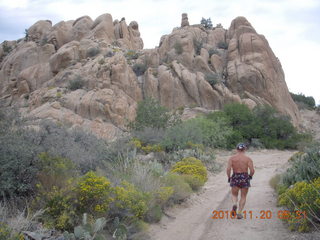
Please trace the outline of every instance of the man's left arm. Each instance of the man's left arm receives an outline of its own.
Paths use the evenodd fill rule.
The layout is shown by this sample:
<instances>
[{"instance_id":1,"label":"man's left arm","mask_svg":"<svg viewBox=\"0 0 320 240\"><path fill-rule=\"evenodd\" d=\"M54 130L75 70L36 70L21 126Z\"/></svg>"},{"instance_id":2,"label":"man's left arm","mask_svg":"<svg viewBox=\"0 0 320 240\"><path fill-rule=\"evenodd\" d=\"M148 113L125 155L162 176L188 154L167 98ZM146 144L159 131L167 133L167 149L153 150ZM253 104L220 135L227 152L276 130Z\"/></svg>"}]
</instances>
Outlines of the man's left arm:
<instances>
[{"instance_id":1,"label":"man's left arm","mask_svg":"<svg viewBox=\"0 0 320 240\"><path fill-rule=\"evenodd\" d=\"M226 171L228 179L228 182L230 182L230 178L232 165L232 162L231 157L228 161L227 167Z\"/></svg>"}]
</instances>

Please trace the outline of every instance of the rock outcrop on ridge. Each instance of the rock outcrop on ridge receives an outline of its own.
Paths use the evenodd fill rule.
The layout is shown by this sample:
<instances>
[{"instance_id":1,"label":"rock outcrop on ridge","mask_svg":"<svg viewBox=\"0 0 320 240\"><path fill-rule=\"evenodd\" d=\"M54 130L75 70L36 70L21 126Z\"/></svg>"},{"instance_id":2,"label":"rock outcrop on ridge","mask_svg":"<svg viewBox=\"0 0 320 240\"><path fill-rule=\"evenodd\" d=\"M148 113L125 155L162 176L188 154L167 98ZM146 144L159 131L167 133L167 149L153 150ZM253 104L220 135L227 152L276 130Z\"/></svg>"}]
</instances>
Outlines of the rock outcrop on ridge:
<instances>
[{"instance_id":1,"label":"rock outcrop on ridge","mask_svg":"<svg viewBox=\"0 0 320 240\"><path fill-rule=\"evenodd\" d=\"M230 28L226 30L220 25L208 30L202 25L190 25L186 14L182 15L181 27L174 29L171 34L163 36L158 47L154 49L143 49L143 42L140 36L138 23L134 21L127 25L125 19L113 20L111 14L104 14L93 20L86 15L74 21L60 22L54 25L48 20L40 20L29 28L24 39L2 42L0 49L0 106L17 106L27 115L43 119L52 119L73 127L80 126L102 137L113 139L126 129L126 124L134 119L137 103L146 97L154 97L170 109L181 107L199 107L212 110L222 108L224 104L232 102L246 103L251 109L258 104L269 104L291 117L293 123L297 126L300 120L299 112L288 91L281 65L269 46L264 36L258 34L244 17L239 17L232 21Z\"/></svg>"}]
</instances>

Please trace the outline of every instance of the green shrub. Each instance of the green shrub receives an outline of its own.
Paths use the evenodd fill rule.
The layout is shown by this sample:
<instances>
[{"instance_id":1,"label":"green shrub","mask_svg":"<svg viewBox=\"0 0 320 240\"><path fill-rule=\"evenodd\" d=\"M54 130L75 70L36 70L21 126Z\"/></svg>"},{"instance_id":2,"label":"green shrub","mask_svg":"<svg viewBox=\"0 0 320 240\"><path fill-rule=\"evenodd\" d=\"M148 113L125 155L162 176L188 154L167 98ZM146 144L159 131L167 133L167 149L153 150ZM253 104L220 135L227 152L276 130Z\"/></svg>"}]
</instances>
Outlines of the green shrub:
<instances>
[{"instance_id":1,"label":"green shrub","mask_svg":"<svg viewBox=\"0 0 320 240\"><path fill-rule=\"evenodd\" d=\"M201 39L194 38L193 41L194 48L195 52L196 55L200 55L201 49L203 45L203 41L202 43Z\"/></svg>"},{"instance_id":2,"label":"green shrub","mask_svg":"<svg viewBox=\"0 0 320 240\"><path fill-rule=\"evenodd\" d=\"M290 149L296 149L300 141L310 141L308 135L304 134L299 134L294 127L287 116L281 115L269 106L258 106L251 111L246 105L235 103L224 105L224 111L233 129L234 133L232 138L230 138L229 146L237 143L233 139L242 140L248 142L252 142L253 139L258 140L261 144L267 148Z\"/></svg>"},{"instance_id":3,"label":"green shrub","mask_svg":"<svg viewBox=\"0 0 320 240\"><path fill-rule=\"evenodd\" d=\"M191 119L176 125L168 129L165 133L164 138L162 142L162 146L168 151L173 151L181 149L189 148L193 146L197 146L198 147L202 144L206 146L214 147L219 148L223 148L227 146L229 136L232 134L232 128L226 125L223 119L217 119L215 122L207 118L199 117L197 118Z\"/></svg>"},{"instance_id":4,"label":"green shrub","mask_svg":"<svg viewBox=\"0 0 320 240\"><path fill-rule=\"evenodd\" d=\"M320 148L319 146L315 146L310 149L306 150L306 154L298 154L294 156L292 161L291 162L291 167L287 169L283 176L283 182L287 187L297 182L304 181L310 181L318 177L319 176L320 168L320 156L319 154Z\"/></svg>"},{"instance_id":5,"label":"green shrub","mask_svg":"<svg viewBox=\"0 0 320 240\"><path fill-rule=\"evenodd\" d=\"M289 225L292 230L297 230L301 232L306 232L310 230L310 226L312 221L318 222L320 215L320 178L318 177L309 183L305 182L299 182L295 183L293 187L288 189L283 193L279 197L279 204L286 207L290 210L290 215L291 219L288 219ZM307 219L303 217L299 219L294 219L300 216L294 211L298 211L296 210L305 212L308 218Z\"/></svg>"},{"instance_id":6,"label":"green shrub","mask_svg":"<svg viewBox=\"0 0 320 240\"><path fill-rule=\"evenodd\" d=\"M33 137L38 134L34 130L23 128L24 121L16 111L0 111L0 140L1 144L0 151L0 198L5 197L16 197L27 196L33 193L35 189L36 175L38 171L37 162L37 155L41 149L37 144L37 140Z\"/></svg>"},{"instance_id":7,"label":"green shrub","mask_svg":"<svg viewBox=\"0 0 320 240\"><path fill-rule=\"evenodd\" d=\"M219 42L217 45L218 48L223 49L228 49L228 44L225 42Z\"/></svg>"},{"instance_id":8,"label":"green shrub","mask_svg":"<svg viewBox=\"0 0 320 240\"><path fill-rule=\"evenodd\" d=\"M219 78L218 74L214 73L207 73L205 76L205 80L213 87L215 87L213 86L219 82Z\"/></svg>"},{"instance_id":9,"label":"green shrub","mask_svg":"<svg viewBox=\"0 0 320 240\"><path fill-rule=\"evenodd\" d=\"M105 63L105 59L103 58L102 58L97 62L101 65L103 65Z\"/></svg>"},{"instance_id":10,"label":"green shrub","mask_svg":"<svg viewBox=\"0 0 320 240\"><path fill-rule=\"evenodd\" d=\"M269 184L272 188L276 190L278 185L279 185L281 180L281 175L279 174L274 175L269 181Z\"/></svg>"},{"instance_id":11,"label":"green shrub","mask_svg":"<svg viewBox=\"0 0 320 240\"><path fill-rule=\"evenodd\" d=\"M137 139L138 139L145 144L150 144L152 145L161 143L164 137L165 131L163 128L156 128L146 127L141 130L135 131L132 132L132 136Z\"/></svg>"},{"instance_id":12,"label":"green shrub","mask_svg":"<svg viewBox=\"0 0 320 240\"><path fill-rule=\"evenodd\" d=\"M77 76L77 77L69 81L68 88L69 90L73 91L78 89L82 89L84 86L84 81L81 76Z\"/></svg>"},{"instance_id":13,"label":"green shrub","mask_svg":"<svg viewBox=\"0 0 320 240\"><path fill-rule=\"evenodd\" d=\"M207 118L214 122L219 121L223 122L226 126L229 126L231 123L229 118L227 114L225 113L227 112L221 111L213 111L206 115L206 119Z\"/></svg>"},{"instance_id":14,"label":"green shrub","mask_svg":"<svg viewBox=\"0 0 320 240\"><path fill-rule=\"evenodd\" d=\"M167 202L170 198L173 195L174 191L173 187L172 187L165 186L161 187L155 191L154 196L156 204L157 204L162 207L163 206L165 206Z\"/></svg>"},{"instance_id":15,"label":"green shrub","mask_svg":"<svg viewBox=\"0 0 320 240\"><path fill-rule=\"evenodd\" d=\"M187 157L189 158L185 158L178 162L172 167L171 172L174 173L178 173L184 175L190 175L198 179L202 185L207 181L207 170L206 168L200 160L193 157Z\"/></svg>"},{"instance_id":16,"label":"green shrub","mask_svg":"<svg viewBox=\"0 0 320 240\"><path fill-rule=\"evenodd\" d=\"M160 105L160 104L157 100L150 98L146 98L146 99L138 103L138 107L137 108L135 121L131 123L130 127L135 130L142 130L147 127L159 129L163 128L167 128L166 127L169 121L170 117L168 110L164 107Z\"/></svg>"},{"instance_id":17,"label":"green shrub","mask_svg":"<svg viewBox=\"0 0 320 240\"><path fill-rule=\"evenodd\" d=\"M58 157L53 157L46 153L40 153L39 156L39 161L38 163L39 167L39 171L37 175L38 185L38 189L40 186L42 191L47 191L47 192L51 191L54 186L60 189L64 188L67 183L69 179L75 177L77 174L74 163L69 159Z\"/></svg>"},{"instance_id":18,"label":"green shrub","mask_svg":"<svg viewBox=\"0 0 320 240\"><path fill-rule=\"evenodd\" d=\"M90 224L87 220L87 215L85 214L84 213L83 218L82 225L80 225L74 228L74 232L72 233L64 232L63 235L64 239L69 240L77 240L83 239L98 240L105 240L107 239L103 233L102 232L105 227L107 222L105 218L103 217L98 219L92 224Z\"/></svg>"},{"instance_id":19,"label":"green shrub","mask_svg":"<svg viewBox=\"0 0 320 240\"><path fill-rule=\"evenodd\" d=\"M3 52L8 54L9 53L12 51L12 47L8 45L8 42L6 41L4 41L2 45Z\"/></svg>"},{"instance_id":20,"label":"green shrub","mask_svg":"<svg viewBox=\"0 0 320 240\"><path fill-rule=\"evenodd\" d=\"M13 233L9 226L3 222L0 221L0 240L23 240L24 238L22 234L17 233Z\"/></svg>"},{"instance_id":21,"label":"green shrub","mask_svg":"<svg viewBox=\"0 0 320 240\"><path fill-rule=\"evenodd\" d=\"M75 168L82 173L85 173L92 170L94 171L98 166L103 167L103 160L110 155L109 151L111 147L109 148L105 140L97 138L96 136L79 128L69 129L61 125L58 125L50 121L44 121L40 123L40 130L32 135L29 140L33 139L38 145L40 141L40 149L36 154L43 152L47 152L51 156L57 156L69 159L75 164ZM112 146L112 148L117 149Z\"/></svg>"},{"instance_id":22,"label":"green shrub","mask_svg":"<svg viewBox=\"0 0 320 240\"><path fill-rule=\"evenodd\" d=\"M192 121L185 121L166 130L164 137L164 138L161 144L167 152L188 148L191 141L194 144L202 144L202 141L203 137L201 128L198 123L196 123Z\"/></svg>"},{"instance_id":23,"label":"green shrub","mask_svg":"<svg viewBox=\"0 0 320 240\"><path fill-rule=\"evenodd\" d=\"M194 126L198 125L201 130L202 136L202 143L206 146L217 148L225 148L227 145L227 141L228 137L232 134L232 128L226 124L223 120L224 119L217 119L213 121L207 118L200 117L189 120Z\"/></svg>"},{"instance_id":24,"label":"green shrub","mask_svg":"<svg viewBox=\"0 0 320 240\"><path fill-rule=\"evenodd\" d=\"M100 49L95 47L92 47L88 49L87 53L87 57L93 57L100 53Z\"/></svg>"},{"instance_id":25,"label":"green shrub","mask_svg":"<svg viewBox=\"0 0 320 240\"><path fill-rule=\"evenodd\" d=\"M202 25L207 29L212 29L213 25L212 24L211 18L205 19L206 18L202 18L200 24L201 22L201 26Z\"/></svg>"},{"instance_id":26,"label":"green shrub","mask_svg":"<svg viewBox=\"0 0 320 240\"><path fill-rule=\"evenodd\" d=\"M223 110L230 121L230 124L235 128L242 131L245 135L247 131L248 132L252 132L252 128L251 130L247 127L250 126L254 120L254 116L253 114L247 105L243 104L236 103L232 103L224 106ZM243 130L241 130L245 128L247 129Z\"/></svg>"},{"instance_id":27,"label":"green shrub","mask_svg":"<svg viewBox=\"0 0 320 240\"><path fill-rule=\"evenodd\" d=\"M125 55L127 59L131 60L138 59L139 55L135 50L129 50L125 53L127 54Z\"/></svg>"},{"instance_id":28,"label":"green shrub","mask_svg":"<svg viewBox=\"0 0 320 240\"><path fill-rule=\"evenodd\" d=\"M176 42L174 45L174 47L176 54L180 55L181 54L183 53L183 48L181 43L180 42Z\"/></svg>"},{"instance_id":29,"label":"green shrub","mask_svg":"<svg viewBox=\"0 0 320 240\"><path fill-rule=\"evenodd\" d=\"M242 132L238 130L234 129L233 130L230 135L227 136L227 148L230 149L230 150L235 148L235 147L238 143L247 141L248 140L244 138Z\"/></svg>"},{"instance_id":30,"label":"green shrub","mask_svg":"<svg viewBox=\"0 0 320 240\"><path fill-rule=\"evenodd\" d=\"M211 56L215 54L218 55L220 54L218 50L215 48L211 48L211 50L210 48L208 52L209 54L210 59L211 57Z\"/></svg>"},{"instance_id":31,"label":"green shrub","mask_svg":"<svg viewBox=\"0 0 320 240\"><path fill-rule=\"evenodd\" d=\"M145 221L146 221L150 223L156 223L160 221L163 215L163 212L160 206L159 205L155 205L148 209L147 213L146 211Z\"/></svg>"},{"instance_id":32,"label":"green shrub","mask_svg":"<svg viewBox=\"0 0 320 240\"><path fill-rule=\"evenodd\" d=\"M136 76L140 76L144 74L147 69L147 65L145 64L137 63L133 65L132 68L136 75Z\"/></svg>"},{"instance_id":33,"label":"green shrub","mask_svg":"<svg viewBox=\"0 0 320 240\"><path fill-rule=\"evenodd\" d=\"M5 223L1 222L0 223L0 239L3 240L7 240L9 238L10 234L10 230L9 228Z\"/></svg>"},{"instance_id":34,"label":"green shrub","mask_svg":"<svg viewBox=\"0 0 320 240\"><path fill-rule=\"evenodd\" d=\"M193 175L185 174L182 175L185 182L190 186L193 191L197 191L204 185L202 180L201 180L197 177Z\"/></svg>"},{"instance_id":35,"label":"green shrub","mask_svg":"<svg viewBox=\"0 0 320 240\"><path fill-rule=\"evenodd\" d=\"M311 96L305 96L305 95L301 93L297 94L291 93L290 94L293 100L297 103L301 103L305 104L306 108L310 109L314 109L316 105L315 103L315 99Z\"/></svg>"},{"instance_id":36,"label":"green shrub","mask_svg":"<svg viewBox=\"0 0 320 240\"><path fill-rule=\"evenodd\" d=\"M164 176L162 180L165 186L172 187L173 191L173 194L170 196L169 201L171 201L175 203L178 203L184 200L191 195L192 191L192 190L188 183L186 183L182 175L177 174L173 173L168 173L168 174Z\"/></svg>"}]
</instances>

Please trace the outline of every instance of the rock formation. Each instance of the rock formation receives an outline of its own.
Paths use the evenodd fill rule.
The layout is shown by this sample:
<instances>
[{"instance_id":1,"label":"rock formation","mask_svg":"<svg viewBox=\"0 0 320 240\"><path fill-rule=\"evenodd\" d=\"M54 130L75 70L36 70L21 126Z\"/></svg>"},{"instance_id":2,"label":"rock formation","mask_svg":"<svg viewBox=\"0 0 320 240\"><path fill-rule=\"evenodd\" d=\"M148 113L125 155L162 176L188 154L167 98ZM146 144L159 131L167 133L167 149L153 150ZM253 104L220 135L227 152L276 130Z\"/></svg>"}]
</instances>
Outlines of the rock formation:
<instances>
[{"instance_id":1,"label":"rock formation","mask_svg":"<svg viewBox=\"0 0 320 240\"><path fill-rule=\"evenodd\" d=\"M265 38L257 33L248 21L243 17L239 17L232 21L230 28L226 30L220 25L212 29L207 29L201 25L190 25L186 14L182 15L181 28L175 28L172 33L162 37L158 48L143 50L143 42L140 36L138 23L134 21L127 25L125 19L113 20L111 14L103 14L93 21L89 16L80 17L74 21L60 22L52 26L51 20L39 21L28 29L25 39L3 42L0 46L0 106L18 106L25 114L38 118L47 118L73 126L80 126L103 137L113 139L126 128L127 123L135 118L137 102L148 96L158 99L160 103L172 109L180 107L200 107L208 110L221 109L225 103L236 102L247 104L251 109L258 104L269 104L291 117L294 124L298 125L300 118L299 112L288 91L280 62L274 55Z\"/></svg>"},{"instance_id":2,"label":"rock formation","mask_svg":"<svg viewBox=\"0 0 320 240\"><path fill-rule=\"evenodd\" d=\"M189 26L188 16L187 13L184 13L182 14L181 27Z\"/></svg>"}]
</instances>

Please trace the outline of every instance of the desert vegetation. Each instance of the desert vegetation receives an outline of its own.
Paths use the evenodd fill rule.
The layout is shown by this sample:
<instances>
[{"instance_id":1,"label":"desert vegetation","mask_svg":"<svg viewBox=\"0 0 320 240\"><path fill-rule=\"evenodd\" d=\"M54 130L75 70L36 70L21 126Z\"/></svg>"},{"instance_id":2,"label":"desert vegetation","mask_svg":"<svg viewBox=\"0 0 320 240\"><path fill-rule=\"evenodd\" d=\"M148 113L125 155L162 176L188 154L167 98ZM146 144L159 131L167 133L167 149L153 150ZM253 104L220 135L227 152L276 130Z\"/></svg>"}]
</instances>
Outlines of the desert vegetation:
<instances>
[{"instance_id":1,"label":"desert vegetation","mask_svg":"<svg viewBox=\"0 0 320 240\"><path fill-rule=\"evenodd\" d=\"M301 93L297 94L291 93L290 94L292 98L298 106L301 110L301 108L305 108L310 109L310 110L315 109L316 105L315 103L315 99L311 96L305 96L305 95Z\"/></svg>"},{"instance_id":2,"label":"desert vegetation","mask_svg":"<svg viewBox=\"0 0 320 240\"><path fill-rule=\"evenodd\" d=\"M21 118L16 111L2 111L0 140L2 145L0 159L1 165L0 182L1 202L0 209L1 213L0 239L23 239L31 235L39 238L47 236L55 228L57 236L62 235L67 239L81 239L84 235L89 236L93 239L108 239L115 235L117 239L141 239L148 222L158 222L167 207L185 200L194 191L198 191L207 179L207 169L205 163L195 157L203 158L204 153L200 153L190 148L191 154L170 152L165 154L163 146L155 144L148 136L150 128L159 131L172 121L168 111L159 105L156 111L160 111L159 120L163 123L154 125L150 123L142 125L148 106L139 106L145 111L140 111L134 127L136 135L120 139L116 142L109 143L79 129L69 130L59 124L48 121L40 123L39 127L34 127L29 120ZM154 156L146 161L145 156L150 153ZM141 136L141 140L133 136ZM210 161L215 162L213 157ZM22 220L25 224L20 224Z\"/></svg>"},{"instance_id":3,"label":"desert vegetation","mask_svg":"<svg viewBox=\"0 0 320 240\"><path fill-rule=\"evenodd\" d=\"M318 229L320 224L320 176L320 143L314 143L302 152L298 152L293 155L290 160L291 165L283 174L275 176L271 181L272 185L276 190L278 194L278 204L284 208L282 219L288 223L289 229L301 232L307 232L313 229Z\"/></svg>"},{"instance_id":4,"label":"desert vegetation","mask_svg":"<svg viewBox=\"0 0 320 240\"><path fill-rule=\"evenodd\" d=\"M107 142L77 128L71 130L51 121L43 121L36 127L32 125L32 120L23 118L15 111L2 109L0 124L0 139L2 147L0 149L0 190L2 219L0 229L1 239L21 239L31 233L40 238L55 228L57 236L63 234L66 239L79 239L85 235L95 239L107 239L113 235L118 239L141 239L149 223L159 221L168 207L181 202L188 198L192 193L199 190L207 180L208 171L217 171L221 166L215 162L214 149L230 149L241 140L250 143L255 147L290 149L298 148L300 140L307 141L309 136L299 133L291 124L288 118L279 114L273 108L261 106L251 110L245 105L234 103L226 105L222 110L184 121L180 120L183 109L170 111L154 99L147 98L138 104L136 119L127 126L131 133L113 142ZM308 171L301 162L309 159L302 154L300 160L294 160L295 169L304 168L304 175L289 171L282 179L285 187L305 180L307 184L319 184L315 177L318 172L311 167ZM287 192L292 195L300 186L284 190L281 184L282 193ZM290 206L285 195L280 195L280 204ZM18 220L26 223L16 225Z\"/></svg>"}]
</instances>

